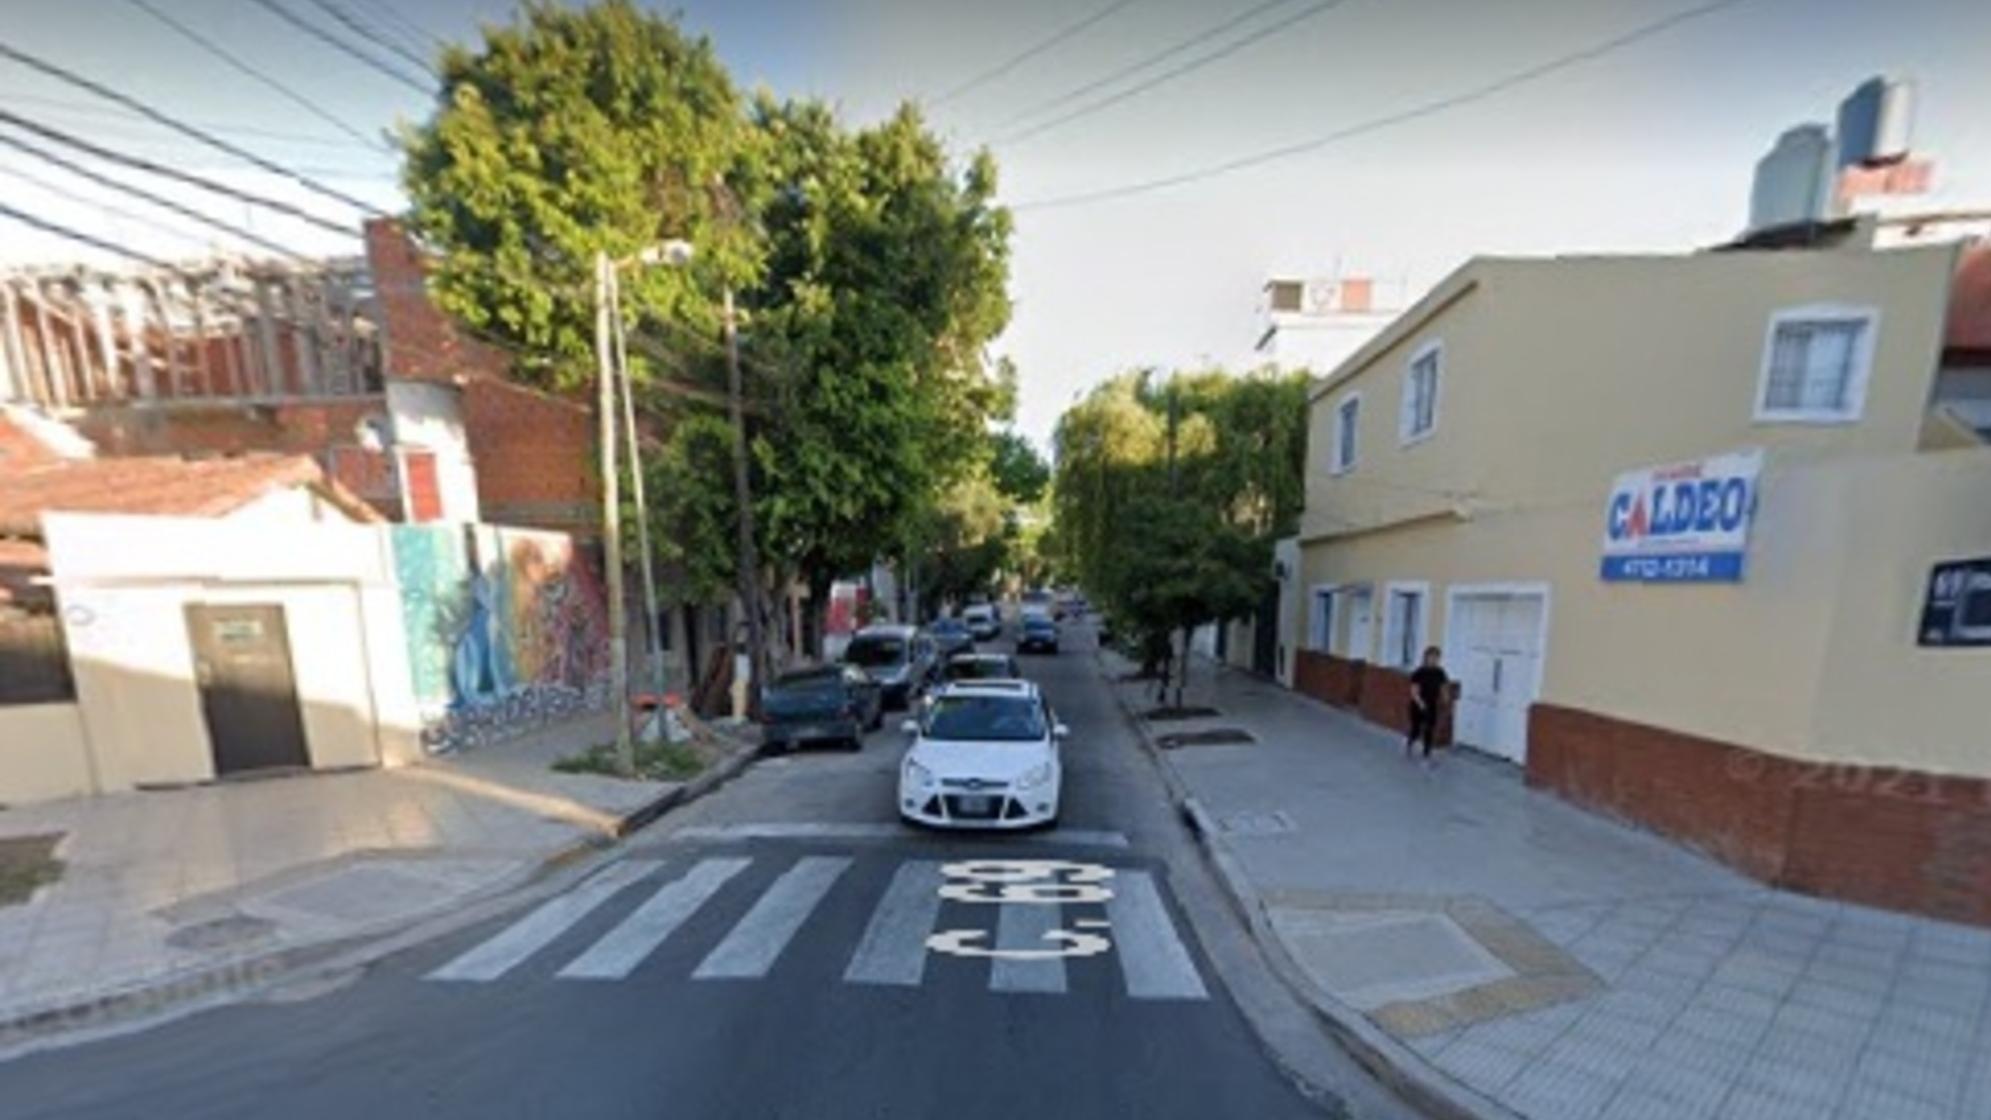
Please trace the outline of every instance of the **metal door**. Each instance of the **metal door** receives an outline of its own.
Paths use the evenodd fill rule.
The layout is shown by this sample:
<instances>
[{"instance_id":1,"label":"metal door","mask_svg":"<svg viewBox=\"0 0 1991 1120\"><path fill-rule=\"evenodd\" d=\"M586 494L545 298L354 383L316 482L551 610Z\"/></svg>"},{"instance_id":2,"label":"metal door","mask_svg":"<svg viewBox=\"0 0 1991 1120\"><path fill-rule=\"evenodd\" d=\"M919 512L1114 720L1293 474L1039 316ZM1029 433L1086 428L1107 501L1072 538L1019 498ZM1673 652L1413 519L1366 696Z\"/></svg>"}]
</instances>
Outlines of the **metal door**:
<instances>
[{"instance_id":1,"label":"metal door","mask_svg":"<svg viewBox=\"0 0 1991 1120\"><path fill-rule=\"evenodd\" d=\"M309 757L294 678L283 607L272 604L236 605L189 604L185 609L204 718L207 725L216 774L224 776L251 771L309 767Z\"/></svg>"},{"instance_id":2,"label":"metal door","mask_svg":"<svg viewBox=\"0 0 1991 1120\"><path fill-rule=\"evenodd\" d=\"M1363 588L1347 592L1348 632L1346 646L1347 659L1365 661L1371 658L1373 635L1373 597L1370 589Z\"/></svg>"},{"instance_id":3,"label":"metal door","mask_svg":"<svg viewBox=\"0 0 1991 1120\"><path fill-rule=\"evenodd\" d=\"M1459 682L1460 693L1455 714L1454 736L1458 741L1521 763L1526 759L1528 712L1536 697L1539 672L1543 599L1534 594L1488 594L1457 597L1447 626L1453 636L1450 670Z\"/></svg>"}]
</instances>

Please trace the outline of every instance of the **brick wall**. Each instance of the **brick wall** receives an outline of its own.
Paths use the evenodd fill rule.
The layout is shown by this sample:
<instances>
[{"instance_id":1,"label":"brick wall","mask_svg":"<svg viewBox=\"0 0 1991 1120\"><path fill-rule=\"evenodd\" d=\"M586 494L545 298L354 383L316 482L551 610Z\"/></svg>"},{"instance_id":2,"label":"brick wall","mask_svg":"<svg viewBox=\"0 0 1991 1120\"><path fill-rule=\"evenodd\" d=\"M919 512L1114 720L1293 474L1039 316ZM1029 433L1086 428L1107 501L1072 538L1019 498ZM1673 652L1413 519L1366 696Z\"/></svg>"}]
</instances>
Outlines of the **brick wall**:
<instances>
[{"instance_id":1,"label":"brick wall","mask_svg":"<svg viewBox=\"0 0 1991 1120\"><path fill-rule=\"evenodd\" d=\"M510 380L511 363L506 352L465 335L429 298L426 288L426 263L397 222L381 219L366 223L367 252L385 333L385 365L390 377L443 381L460 386L463 426L476 473L480 511L486 521L591 534L599 523L599 492L596 486L595 420L589 403L525 387Z\"/></svg>"},{"instance_id":2,"label":"brick wall","mask_svg":"<svg viewBox=\"0 0 1991 1120\"><path fill-rule=\"evenodd\" d=\"M466 383L462 397L465 429L478 478L479 503L486 521L592 534L599 522L599 493L596 487L595 421L591 412L577 404L502 381L477 380Z\"/></svg>"},{"instance_id":3,"label":"brick wall","mask_svg":"<svg viewBox=\"0 0 1991 1120\"><path fill-rule=\"evenodd\" d=\"M385 399L378 395L264 406L178 404L170 408L111 406L93 408L74 424L105 455L287 453L321 455L332 445L354 443L356 424L369 415L384 415Z\"/></svg>"},{"instance_id":4,"label":"brick wall","mask_svg":"<svg viewBox=\"0 0 1991 1120\"><path fill-rule=\"evenodd\" d=\"M1531 711L1527 778L1530 784L1692 845L1760 880L1791 889L1981 925L1991 925L1991 780L1940 777L1904 770L1796 760L1571 708L1537 703Z\"/></svg>"}]
</instances>

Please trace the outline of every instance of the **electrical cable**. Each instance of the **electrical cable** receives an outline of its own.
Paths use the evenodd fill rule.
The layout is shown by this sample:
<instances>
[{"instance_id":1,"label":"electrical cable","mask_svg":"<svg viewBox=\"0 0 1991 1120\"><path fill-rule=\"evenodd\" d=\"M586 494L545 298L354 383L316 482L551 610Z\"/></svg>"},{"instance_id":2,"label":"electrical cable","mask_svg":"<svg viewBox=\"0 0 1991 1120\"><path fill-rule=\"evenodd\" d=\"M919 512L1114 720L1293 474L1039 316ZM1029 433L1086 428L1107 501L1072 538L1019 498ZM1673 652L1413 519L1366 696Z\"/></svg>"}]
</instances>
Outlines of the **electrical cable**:
<instances>
[{"instance_id":1,"label":"electrical cable","mask_svg":"<svg viewBox=\"0 0 1991 1120\"><path fill-rule=\"evenodd\" d=\"M1065 42L1135 2L1135 0L1115 0L1092 14L1031 45L1018 53L930 100L929 104L935 106L946 103L1005 75L1031 59Z\"/></svg>"},{"instance_id":2,"label":"electrical cable","mask_svg":"<svg viewBox=\"0 0 1991 1120\"><path fill-rule=\"evenodd\" d=\"M1276 33L1341 5L1346 0L1321 0L1243 37L1146 80L1058 116L998 138L993 143L998 146L1020 143L1079 119L1099 112L1221 60Z\"/></svg>"},{"instance_id":3,"label":"electrical cable","mask_svg":"<svg viewBox=\"0 0 1991 1120\"><path fill-rule=\"evenodd\" d=\"M307 112L372 148L382 151L389 150L375 137L370 137L359 129L321 107L317 102L298 92L265 71L240 58L209 37L169 15L149 0L129 0L129 2L204 50L284 97Z\"/></svg>"},{"instance_id":4,"label":"electrical cable","mask_svg":"<svg viewBox=\"0 0 1991 1120\"><path fill-rule=\"evenodd\" d=\"M411 78L401 71L296 14L275 0L252 0L257 5L303 32L340 51L363 65L424 95L432 95L435 91L433 87Z\"/></svg>"},{"instance_id":5,"label":"electrical cable","mask_svg":"<svg viewBox=\"0 0 1991 1120\"><path fill-rule=\"evenodd\" d=\"M216 229L275 253L299 260L308 259L301 254L278 243L174 201L102 174L13 136L0 133L0 143L40 159L72 174Z\"/></svg>"},{"instance_id":6,"label":"electrical cable","mask_svg":"<svg viewBox=\"0 0 1991 1120\"><path fill-rule=\"evenodd\" d=\"M264 171L284 177L313 192L342 203L370 216L382 216L382 211L360 200L321 184L310 178L152 108L135 98L49 62L28 54L6 43L0 43L0 54L30 68L126 106L150 120L242 160ZM13 117L14 123L39 130L44 127L21 123L23 118ZM51 134L50 139L68 140Z\"/></svg>"},{"instance_id":7,"label":"electrical cable","mask_svg":"<svg viewBox=\"0 0 1991 1120\"><path fill-rule=\"evenodd\" d=\"M1324 148L1333 144L1495 96L1558 71L1610 54L1687 22L1737 5L1747 0L1716 0L1648 22L1618 35L1506 75L1464 91L1423 102L1409 108L1354 124L1310 139L1246 155L1190 171L1120 185L1016 203L1008 208L1020 212L1088 205L1186 185Z\"/></svg>"}]
</instances>

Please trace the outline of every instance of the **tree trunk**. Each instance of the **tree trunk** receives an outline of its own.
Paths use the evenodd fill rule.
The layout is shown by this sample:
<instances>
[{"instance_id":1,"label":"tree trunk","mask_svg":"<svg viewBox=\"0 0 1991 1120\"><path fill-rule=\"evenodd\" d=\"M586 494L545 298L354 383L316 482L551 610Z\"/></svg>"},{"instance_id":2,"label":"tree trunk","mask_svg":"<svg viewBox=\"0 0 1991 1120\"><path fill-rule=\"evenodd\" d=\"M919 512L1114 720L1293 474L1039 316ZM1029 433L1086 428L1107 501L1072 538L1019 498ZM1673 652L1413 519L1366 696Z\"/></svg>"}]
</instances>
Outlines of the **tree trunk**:
<instances>
[{"instance_id":1,"label":"tree trunk","mask_svg":"<svg viewBox=\"0 0 1991 1120\"><path fill-rule=\"evenodd\" d=\"M1174 706L1179 709L1183 706L1183 698L1187 683L1192 650L1193 628L1185 625L1181 630L1181 651L1177 670Z\"/></svg>"}]
</instances>

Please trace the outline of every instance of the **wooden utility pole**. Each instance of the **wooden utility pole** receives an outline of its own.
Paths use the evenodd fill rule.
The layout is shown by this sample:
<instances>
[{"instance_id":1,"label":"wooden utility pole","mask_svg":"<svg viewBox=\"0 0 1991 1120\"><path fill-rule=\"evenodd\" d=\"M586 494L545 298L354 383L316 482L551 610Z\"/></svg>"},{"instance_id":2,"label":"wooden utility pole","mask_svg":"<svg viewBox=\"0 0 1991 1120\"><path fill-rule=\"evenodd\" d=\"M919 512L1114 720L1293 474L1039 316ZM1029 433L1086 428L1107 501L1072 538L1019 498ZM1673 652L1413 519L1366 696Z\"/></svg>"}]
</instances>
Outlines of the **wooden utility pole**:
<instances>
[{"instance_id":1,"label":"wooden utility pole","mask_svg":"<svg viewBox=\"0 0 1991 1120\"><path fill-rule=\"evenodd\" d=\"M750 677L746 694L746 706L750 713L758 710L757 692L766 670L763 628L760 608L746 429L745 425L742 380L738 349L736 313L732 288L728 285L723 296L724 336L728 370L729 409L733 432L735 498L738 507L737 526L737 573L741 603L747 615Z\"/></svg>"},{"instance_id":2,"label":"wooden utility pole","mask_svg":"<svg viewBox=\"0 0 1991 1120\"><path fill-rule=\"evenodd\" d=\"M628 669L619 510L619 478L616 453L615 408L615 378L610 303L613 296L613 263L604 251L596 257L596 353L598 365L598 407L605 581L610 634L611 702L615 718L617 768L623 775L633 776L635 770L634 747L628 720Z\"/></svg>"}]
</instances>

